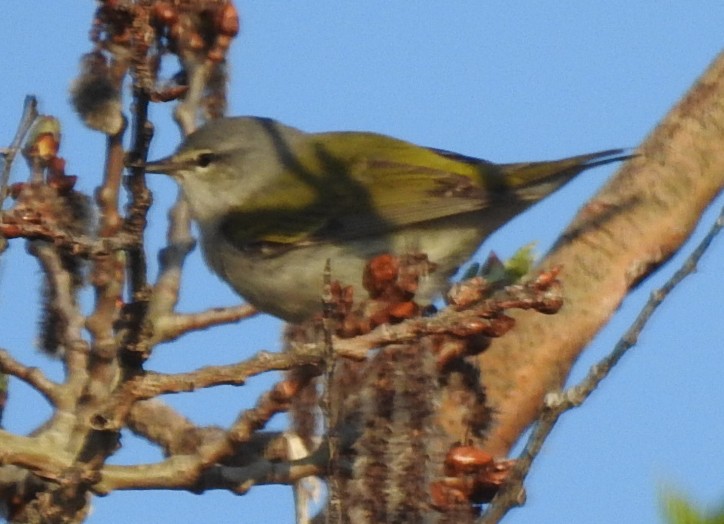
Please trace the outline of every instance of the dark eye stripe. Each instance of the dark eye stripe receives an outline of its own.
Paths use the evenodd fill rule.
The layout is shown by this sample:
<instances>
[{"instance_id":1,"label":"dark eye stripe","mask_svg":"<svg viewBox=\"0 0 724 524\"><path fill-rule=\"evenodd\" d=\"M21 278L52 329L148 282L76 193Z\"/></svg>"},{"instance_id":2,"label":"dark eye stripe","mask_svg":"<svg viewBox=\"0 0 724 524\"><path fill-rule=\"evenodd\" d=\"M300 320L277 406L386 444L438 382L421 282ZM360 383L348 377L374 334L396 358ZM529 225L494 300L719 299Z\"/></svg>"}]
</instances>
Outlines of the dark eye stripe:
<instances>
[{"instance_id":1,"label":"dark eye stripe","mask_svg":"<svg viewBox=\"0 0 724 524\"><path fill-rule=\"evenodd\" d=\"M207 152L208 153L203 153L199 154L196 160L196 164L201 167L206 167L211 164L214 159L214 157L213 153L209 153Z\"/></svg>"}]
</instances>

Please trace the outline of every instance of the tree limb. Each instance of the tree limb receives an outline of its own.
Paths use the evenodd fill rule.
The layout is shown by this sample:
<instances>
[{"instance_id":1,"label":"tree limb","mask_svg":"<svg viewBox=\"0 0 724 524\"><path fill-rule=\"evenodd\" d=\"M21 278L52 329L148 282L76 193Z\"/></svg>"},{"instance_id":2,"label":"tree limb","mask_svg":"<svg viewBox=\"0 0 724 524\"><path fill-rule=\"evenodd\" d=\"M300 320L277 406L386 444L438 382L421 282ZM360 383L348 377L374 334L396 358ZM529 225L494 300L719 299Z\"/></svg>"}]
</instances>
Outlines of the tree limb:
<instances>
[{"instance_id":1,"label":"tree limb","mask_svg":"<svg viewBox=\"0 0 724 524\"><path fill-rule=\"evenodd\" d=\"M548 436L562 414L569 410L581 406L630 348L635 345L643 329L655 311L676 286L695 271L698 262L709 246L714 238L724 227L724 207L719 216L705 237L669 280L660 288L652 292L649 299L635 320L610 353L590 369L588 374L579 384L562 392L552 392L545 395L543 410L537 421L524 449L510 473L507 482L497 494L483 517L479 520L479 524L493 524L499 522L509 509L521 504L522 493L524 494L523 481Z\"/></svg>"},{"instance_id":2,"label":"tree limb","mask_svg":"<svg viewBox=\"0 0 724 524\"><path fill-rule=\"evenodd\" d=\"M489 401L498 416L484 447L495 455L505 455L527 426L537 418L546 392L560 389L578 355L619 306L627 293L673 254L689 236L703 211L724 187L724 65L723 52L689 92L637 150L637 157L626 164L604 188L584 207L542 263L543 267L562 265L561 279L564 287L564 306L557 315L547 318L525 312L515 314L519 326L505 338L495 340L479 359Z\"/></svg>"}]
</instances>

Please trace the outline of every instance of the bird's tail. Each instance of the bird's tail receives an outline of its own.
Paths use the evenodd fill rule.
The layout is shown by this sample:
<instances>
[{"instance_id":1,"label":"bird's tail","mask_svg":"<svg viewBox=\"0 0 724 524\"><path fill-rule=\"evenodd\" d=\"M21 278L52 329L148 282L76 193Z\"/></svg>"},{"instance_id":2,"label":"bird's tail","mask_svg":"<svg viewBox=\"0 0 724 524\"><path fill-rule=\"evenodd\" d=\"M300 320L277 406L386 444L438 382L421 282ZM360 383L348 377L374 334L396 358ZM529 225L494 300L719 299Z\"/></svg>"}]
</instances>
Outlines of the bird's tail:
<instances>
[{"instance_id":1,"label":"bird's tail","mask_svg":"<svg viewBox=\"0 0 724 524\"><path fill-rule=\"evenodd\" d=\"M612 149L598 152L549 161L503 164L499 165L502 176L502 181L507 190L512 190L518 199L531 202L540 200L562 186L584 170L614 162L626 160L635 156L624 149Z\"/></svg>"}]
</instances>

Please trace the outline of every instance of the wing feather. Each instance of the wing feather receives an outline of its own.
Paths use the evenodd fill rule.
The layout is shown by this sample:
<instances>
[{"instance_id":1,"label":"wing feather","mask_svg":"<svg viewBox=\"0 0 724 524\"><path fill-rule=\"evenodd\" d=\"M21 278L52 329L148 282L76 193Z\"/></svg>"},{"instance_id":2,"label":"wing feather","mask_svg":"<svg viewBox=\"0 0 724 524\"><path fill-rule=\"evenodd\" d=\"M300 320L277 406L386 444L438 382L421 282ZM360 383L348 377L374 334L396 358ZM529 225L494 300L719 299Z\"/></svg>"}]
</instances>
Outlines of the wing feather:
<instances>
[{"instance_id":1,"label":"wing feather","mask_svg":"<svg viewBox=\"0 0 724 524\"><path fill-rule=\"evenodd\" d=\"M321 135L309 135L311 139L294 148L296 155L287 163L278 183L253 206L232 212L220 225L221 234L241 248L308 245L314 243L331 242L382 234L395 229L452 215L479 210L490 204L489 192L481 182L497 171L494 164L466 157L459 158L388 137L367 133L329 133Z\"/></svg>"}]
</instances>

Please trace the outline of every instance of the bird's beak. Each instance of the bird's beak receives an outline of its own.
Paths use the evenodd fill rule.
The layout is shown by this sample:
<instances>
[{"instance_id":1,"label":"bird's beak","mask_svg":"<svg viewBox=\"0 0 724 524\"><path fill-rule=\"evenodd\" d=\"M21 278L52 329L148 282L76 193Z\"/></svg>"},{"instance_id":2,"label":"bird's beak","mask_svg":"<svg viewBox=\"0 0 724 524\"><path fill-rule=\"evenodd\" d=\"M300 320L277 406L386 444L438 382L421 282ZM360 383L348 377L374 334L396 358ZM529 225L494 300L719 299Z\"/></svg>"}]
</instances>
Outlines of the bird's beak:
<instances>
[{"instance_id":1,"label":"bird's beak","mask_svg":"<svg viewBox=\"0 0 724 524\"><path fill-rule=\"evenodd\" d=\"M145 163L145 173L159 173L173 175L181 166L178 161L174 160L172 156L168 156L157 160Z\"/></svg>"}]
</instances>

